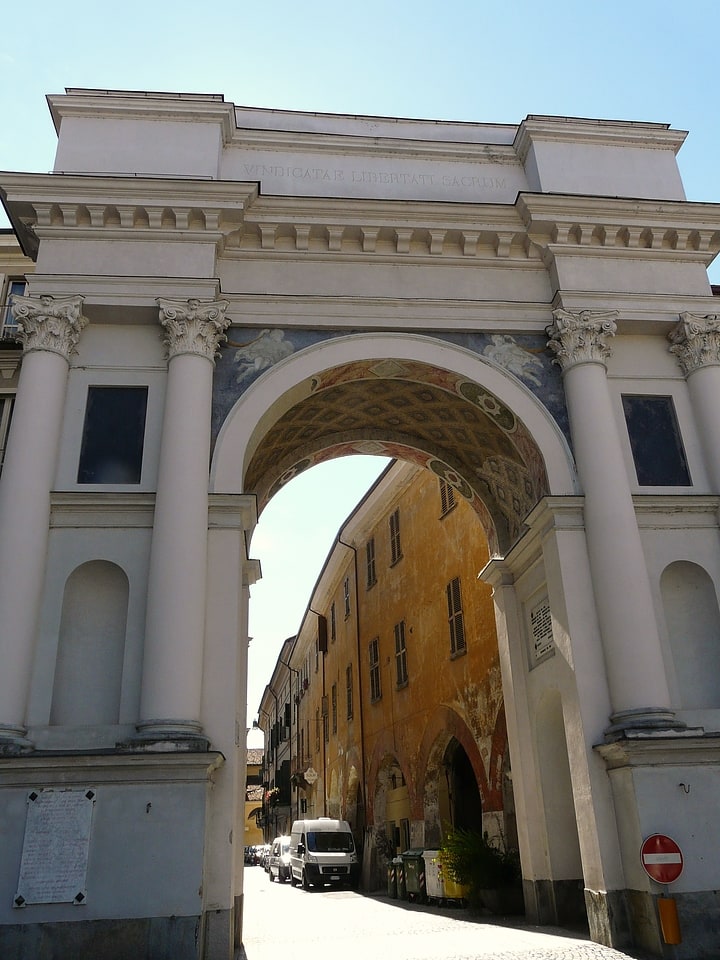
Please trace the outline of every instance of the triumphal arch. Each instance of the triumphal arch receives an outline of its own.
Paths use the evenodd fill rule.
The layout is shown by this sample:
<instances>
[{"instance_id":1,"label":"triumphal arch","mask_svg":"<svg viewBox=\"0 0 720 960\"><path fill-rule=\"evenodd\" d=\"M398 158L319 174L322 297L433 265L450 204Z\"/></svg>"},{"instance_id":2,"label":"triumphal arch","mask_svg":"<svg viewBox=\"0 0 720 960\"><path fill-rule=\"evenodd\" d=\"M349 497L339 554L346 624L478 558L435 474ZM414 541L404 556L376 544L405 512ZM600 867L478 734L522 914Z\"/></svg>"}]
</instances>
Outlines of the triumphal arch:
<instances>
[{"instance_id":1,"label":"triumphal arch","mask_svg":"<svg viewBox=\"0 0 720 960\"><path fill-rule=\"evenodd\" d=\"M705 271L720 246L720 206L686 201L675 157L686 134L661 124L530 116L517 126L305 114L237 107L220 96L72 90L48 98L59 141L52 174L2 173L0 190L17 239L33 268L11 314L23 348L2 356L2 388L13 409L0 497L0 952L75 957L91 941L103 957L230 958L241 937L245 700L248 591L261 572L246 548L259 512L292 476L327 458L365 452L412 460L442 477L473 505L493 559L478 575L493 585L527 913L539 923L557 922L568 899L582 898L594 940L680 958L711 956L720 926L717 798L720 793L720 417L720 313ZM683 872L672 886L684 941L671 949L657 920L661 886L647 874L640 845L652 833L672 836L683 853Z\"/></svg>"}]
</instances>

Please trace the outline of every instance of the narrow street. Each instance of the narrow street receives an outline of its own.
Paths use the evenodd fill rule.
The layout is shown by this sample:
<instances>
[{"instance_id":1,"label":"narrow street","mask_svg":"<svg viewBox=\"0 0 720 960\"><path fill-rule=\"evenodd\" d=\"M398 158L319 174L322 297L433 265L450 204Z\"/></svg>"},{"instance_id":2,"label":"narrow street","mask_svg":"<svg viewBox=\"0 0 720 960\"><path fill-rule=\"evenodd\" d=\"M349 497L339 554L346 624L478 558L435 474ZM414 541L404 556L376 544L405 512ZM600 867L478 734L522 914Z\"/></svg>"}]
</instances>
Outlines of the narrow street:
<instances>
[{"instance_id":1,"label":"narrow street","mask_svg":"<svg viewBox=\"0 0 720 960\"><path fill-rule=\"evenodd\" d=\"M641 953L624 953L592 943L582 934L554 928L527 926L521 918L508 923L490 919L466 909L412 904L378 895L371 896L344 890L307 891L271 881L260 866L245 868L244 951L240 955L241 960L278 960L282 957L319 960L473 960L486 957L495 960L625 960L642 957Z\"/></svg>"}]
</instances>

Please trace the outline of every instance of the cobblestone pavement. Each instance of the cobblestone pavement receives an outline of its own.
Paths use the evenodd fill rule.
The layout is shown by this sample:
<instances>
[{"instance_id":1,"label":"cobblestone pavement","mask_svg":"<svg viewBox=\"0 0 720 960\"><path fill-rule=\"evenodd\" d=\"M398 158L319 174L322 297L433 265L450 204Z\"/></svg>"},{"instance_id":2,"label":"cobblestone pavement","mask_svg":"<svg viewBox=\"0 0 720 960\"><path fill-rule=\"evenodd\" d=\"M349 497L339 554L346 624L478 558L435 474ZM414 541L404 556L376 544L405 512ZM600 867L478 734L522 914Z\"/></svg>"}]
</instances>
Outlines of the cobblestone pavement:
<instances>
[{"instance_id":1,"label":"cobblestone pavement","mask_svg":"<svg viewBox=\"0 0 720 960\"><path fill-rule=\"evenodd\" d=\"M581 932L529 925L520 918L508 921L492 920L466 909L412 904L375 895L371 896L340 890L307 891L270 881L262 869L257 867L245 870L244 947L239 960L278 960L289 957L311 960L491 960L645 960L643 953L626 953L593 943Z\"/></svg>"}]
</instances>

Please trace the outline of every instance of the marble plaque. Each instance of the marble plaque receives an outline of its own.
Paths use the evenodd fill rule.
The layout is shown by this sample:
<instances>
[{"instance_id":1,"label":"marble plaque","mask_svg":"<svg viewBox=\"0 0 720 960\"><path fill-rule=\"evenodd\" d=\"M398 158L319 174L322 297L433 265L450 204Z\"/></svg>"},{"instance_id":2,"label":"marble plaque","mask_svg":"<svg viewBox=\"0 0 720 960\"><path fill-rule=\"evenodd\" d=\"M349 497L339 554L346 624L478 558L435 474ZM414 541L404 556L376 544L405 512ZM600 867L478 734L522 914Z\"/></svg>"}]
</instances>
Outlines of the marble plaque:
<instances>
[{"instance_id":1,"label":"marble plaque","mask_svg":"<svg viewBox=\"0 0 720 960\"><path fill-rule=\"evenodd\" d=\"M538 663L552 652L554 648L554 642L550 606L547 598L545 598L530 609L529 615L531 638L531 653L533 664Z\"/></svg>"},{"instance_id":2,"label":"marble plaque","mask_svg":"<svg viewBox=\"0 0 720 960\"><path fill-rule=\"evenodd\" d=\"M87 898L86 879L92 816L97 792L92 788L74 789L46 788L33 790L28 794L26 824L17 892L13 902L15 907L43 903L85 903Z\"/></svg>"}]
</instances>

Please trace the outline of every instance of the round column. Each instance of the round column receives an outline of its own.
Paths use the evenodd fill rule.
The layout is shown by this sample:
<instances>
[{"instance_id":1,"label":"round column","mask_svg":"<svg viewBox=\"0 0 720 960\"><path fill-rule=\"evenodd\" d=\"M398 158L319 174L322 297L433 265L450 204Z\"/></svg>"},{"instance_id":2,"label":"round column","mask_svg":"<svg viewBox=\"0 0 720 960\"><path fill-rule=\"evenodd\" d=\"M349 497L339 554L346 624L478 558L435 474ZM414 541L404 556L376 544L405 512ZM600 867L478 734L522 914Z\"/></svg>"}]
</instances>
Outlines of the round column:
<instances>
[{"instance_id":1,"label":"round column","mask_svg":"<svg viewBox=\"0 0 720 960\"><path fill-rule=\"evenodd\" d=\"M556 309L553 323L547 329L549 344L562 368L575 458L583 490L585 530L613 711L609 733L636 727L665 728L676 726L668 689L647 569L606 375L606 360L611 353L608 341L616 333L615 312L582 311L578 314Z\"/></svg>"},{"instance_id":2,"label":"round column","mask_svg":"<svg viewBox=\"0 0 720 960\"><path fill-rule=\"evenodd\" d=\"M203 648L205 627L210 431L214 359L228 322L223 318L228 301L159 300L160 320L165 329L169 360L150 562L139 733L145 741L175 741L178 749L207 749L200 722Z\"/></svg>"},{"instance_id":3,"label":"round column","mask_svg":"<svg viewBox=\"0 0 720 960\"><path fill-rule=\"evenodd\" d=\"M70 359L87 319L81 313L83 297L58 298L14 297L11 305L24 350L4 468L0 480L0 673L0 753L11 753L31 749L32 745L24 739L26 731L24 726L45 572L50 518L50 493L53 487Z\"/></svg>"},{"instance_id":4,"label":"round column","mask_svg":"<svg viewBox=\"0 0 720 960\"><path fill-rule=\"evenodd\" d=\"M671 342L670 350L676 357L687 380L688 388L709 475L714 493L720 493L720 419L717 414L720 409L720 317L716 315L698 315L682 313L678 324L668 337Z\"/></svg>"}]
</instances>

